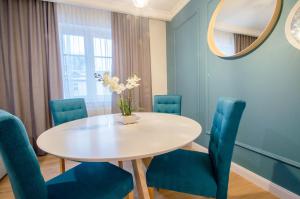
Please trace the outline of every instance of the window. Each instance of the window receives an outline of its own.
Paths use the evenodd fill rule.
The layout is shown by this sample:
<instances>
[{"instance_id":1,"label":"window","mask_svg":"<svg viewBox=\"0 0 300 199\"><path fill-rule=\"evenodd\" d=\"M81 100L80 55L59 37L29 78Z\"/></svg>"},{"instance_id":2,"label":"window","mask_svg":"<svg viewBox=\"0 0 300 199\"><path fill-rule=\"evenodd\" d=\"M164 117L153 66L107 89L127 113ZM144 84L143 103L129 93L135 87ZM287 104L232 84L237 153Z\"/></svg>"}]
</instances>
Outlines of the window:
<instances>
[{"instance_id":1,"label":"window","mask_svg":"<svg viewBox=\"0 0 300 199\"><path fill-rule=\"evenodd\" d=\"M59 29L62 64L63 84L64 98L73 98L80 97L85 98L88 110L90 115L111 113L111 100L112 96L110 91L94 78L94 72L107 72L111 73L112 65L112 42L111 37L110 14L109 12L90 9L63 5L59 5L58 10Z\"/></svg>"},{"instance_id":2,"label":"window","mask_svg":"<svg viewBox=\"0 0 300 199\"><path fill-rule=\"evenodd\" d=\"M87 97L87 84L86 61L84 46L84 36L70 35L65 34L63 37L63 54L62 58L63 68L63 74L64 92L64 96L68 98L81 97Z\"/></svg>"},{"instance_id":3,"label":"window","mask_svg":"<svg viewBox=\"0 0 300 199\"><path fill-rule=\"evenodd\" d=\"M62 53L64 91L64 95L66 98L83 97L89 99L93 99L97 94L97 97L111 95L109 91L93 78L93 74L96 72L111 72L112 58L112 48L111 39L107 39L98 37L87 37L87 35L83 36L78 35L64 34L63 37L63 55ZM84 52L89 52L89 50L85 50L85 47L92 47L90 56ZM86 63L90 63L89 67L86 67L89 65ZM93 42L92 44L87 42Z\"/></svg>"},{"instance_id":4,"label":"window","mask_svg":"<svg viewBox=\"0 0 300 199\"><path fill-rule=\"evenodd\" d=\"M95 68L95 72L99 72L102 73L107 72L107 71L111 73L112 61L112 41L110 40L105 39L101 38L93 38L94 52L94 58ZM102 95L110 95L110 92L100 84L97 84L97 95L101 96Z\"/></svg>"}]
</instances>

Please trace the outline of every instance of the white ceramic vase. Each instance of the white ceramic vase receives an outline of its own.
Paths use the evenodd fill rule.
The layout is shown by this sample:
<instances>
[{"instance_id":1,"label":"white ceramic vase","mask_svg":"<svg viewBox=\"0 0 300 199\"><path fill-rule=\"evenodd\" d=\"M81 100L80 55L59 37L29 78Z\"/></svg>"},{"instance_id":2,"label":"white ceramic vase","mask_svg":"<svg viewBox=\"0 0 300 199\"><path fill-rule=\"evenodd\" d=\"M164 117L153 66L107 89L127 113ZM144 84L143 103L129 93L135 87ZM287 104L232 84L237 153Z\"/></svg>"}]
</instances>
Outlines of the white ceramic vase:
<instances>
[{"instance_id":1,"label":"white ceramic vase","mask_svg":"<svg viewBox=\"0 0 300 199\"><path fill-rule=\"evenodd\" d=\"M137 122L138 118L135 114L133 114L129 116L125 116L119 115L118 117L118 121L123 124L125 125L132 124Z\"/></svg>"}]
</instances>

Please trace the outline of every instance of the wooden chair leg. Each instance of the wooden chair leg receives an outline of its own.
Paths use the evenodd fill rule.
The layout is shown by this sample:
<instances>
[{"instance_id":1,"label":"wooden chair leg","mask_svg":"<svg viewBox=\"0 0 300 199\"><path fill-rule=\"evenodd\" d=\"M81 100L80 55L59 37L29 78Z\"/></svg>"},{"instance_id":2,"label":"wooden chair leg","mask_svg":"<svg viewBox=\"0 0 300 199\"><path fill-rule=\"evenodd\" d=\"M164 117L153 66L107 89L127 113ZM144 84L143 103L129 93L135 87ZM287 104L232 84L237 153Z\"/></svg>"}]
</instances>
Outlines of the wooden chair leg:
<instances>
[{"instance_id":1,"label":"wooden chair leg","mask_svg":"<svg viewBox=\"0 0 300 199\"><path fill-rule=\"evenodd\" d=\"M118 161L118 164L120 168L123 168L123 161Z\"/></svg>"},{"instance_id":2,"label":"wooden chair leg","mask_svg":"<svg viewBox=\"0 0 300 199\"><path fill-rule=\"evenodd\" d=\"M150 199L154 199L154 188L150 187L148 187L148 191L149 193Z\"/></svg>"},{"instance_id":3,"label":"wooden chair leg","mask_svg":"<svg viewBox=\"0 0 300 199\"><path fill-rule=\"evenodd\" d=\"M134 199L134 195L133 191L129 193L126 197L126 199Z\"/></svg>"},{"instance_id":4,"label":"wooden chair leg","mask_svg":"<svg viewBox=\"0 0 300 199\"><path fill-rule=\"evenodd\" d=\"M65 160L64 159L60 159L60 172L63 173L65 172Z\"/></svg>"}]
</instances>

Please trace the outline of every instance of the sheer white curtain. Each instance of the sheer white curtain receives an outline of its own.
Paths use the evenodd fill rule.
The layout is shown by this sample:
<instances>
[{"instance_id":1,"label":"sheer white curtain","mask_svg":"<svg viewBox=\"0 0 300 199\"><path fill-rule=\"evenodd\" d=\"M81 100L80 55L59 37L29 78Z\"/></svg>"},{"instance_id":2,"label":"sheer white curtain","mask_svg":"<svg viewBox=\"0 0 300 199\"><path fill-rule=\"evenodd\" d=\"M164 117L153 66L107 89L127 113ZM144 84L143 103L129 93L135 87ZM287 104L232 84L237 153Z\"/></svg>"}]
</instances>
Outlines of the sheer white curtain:
<instances>
[{"instance_id":1,"label":"sheer white curtain","mask_svg":"<svg viewBox=\"0 0 300 199\"><path fill-rule=\"evenodd\" d=\"M57 4L57 10L59 30L62 66L63 84L64 98L74 98L81 97L85 98L86 103L89 115L104 114L111 113L111 94L107 88L103 87L101 83L96 81L94 77L95 72L111 72L112 62L112 51L111 28L111 13L103 10L79 7L61 4Z\"/></svg>"}]
</instances>

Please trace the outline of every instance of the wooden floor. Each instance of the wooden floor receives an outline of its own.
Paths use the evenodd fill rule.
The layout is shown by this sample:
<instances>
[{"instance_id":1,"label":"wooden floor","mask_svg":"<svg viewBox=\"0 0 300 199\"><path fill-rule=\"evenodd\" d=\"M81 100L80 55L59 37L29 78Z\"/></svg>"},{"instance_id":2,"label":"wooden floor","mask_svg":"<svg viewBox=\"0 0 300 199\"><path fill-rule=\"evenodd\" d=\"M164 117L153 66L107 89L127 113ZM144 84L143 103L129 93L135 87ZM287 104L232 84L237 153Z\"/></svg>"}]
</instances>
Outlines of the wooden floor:
<instances>
[{"instance_id":1,"label":"wooden floor","mask_svg":"<svg viewBox=\"0 0 300 199\"><path fill-rule=\"evenodd\" d=\"M230 177L229 190L229 199L275 199L276 197L265 191L259 188L236 174L231 173ZM39 158L40 163L42 172L46 181L54 177L59 174L59 160L51 155L47 155ZM202 199L205 197L200 197L169 191L161 190L155 193L155 198L158 199ZM12 199L14 198L9 181L8 177L4 177L0 182L0 199ZM127 170L132 172L131 163L129 162L125 162L123 167ZM68 160L67 164L67 168L71 168L77 164Z\"/></svg>"}]
</instances>

